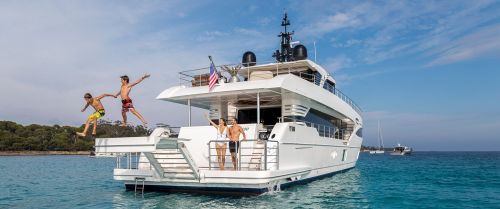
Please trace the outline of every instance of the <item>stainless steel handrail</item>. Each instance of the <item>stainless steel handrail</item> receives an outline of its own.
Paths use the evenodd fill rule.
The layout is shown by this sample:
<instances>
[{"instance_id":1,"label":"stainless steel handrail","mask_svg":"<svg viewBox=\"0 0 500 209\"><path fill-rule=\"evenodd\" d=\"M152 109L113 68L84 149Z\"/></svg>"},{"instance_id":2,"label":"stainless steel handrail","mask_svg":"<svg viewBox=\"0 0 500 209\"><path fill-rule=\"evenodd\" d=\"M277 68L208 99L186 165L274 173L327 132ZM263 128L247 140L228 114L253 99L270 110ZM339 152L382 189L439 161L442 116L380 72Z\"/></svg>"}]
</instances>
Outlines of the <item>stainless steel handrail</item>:
<instances>
[{"instance_id":1,"label":"stainless steel handrail","mask_svg":"<svg viewBox=\"0 0 500 209\"><path fill-rule=\"evenodd\" d=\"M351 99L337 88L330 84L325 82L324 87L324 89L332 93L341 99L348 104L359 114L363 113L362 112L362 109Z\"/></svg>"},{"instance_id":2,"label":"stainless steel handrail","mask_svg":"<svg viewBox=\"0 0 500 209\"><path fill-rule=\"evenodd\" d=\"M209 76L208 72L210 67L205 67L191 70L182 71L178 73L179 85L184 85L193 87L194 86L208 86L208 80ZM320 78L315 75L315 74L293 71L292 72L290 68L294 66L287 64L288 68L288 71L279 67L280 63L276 63L277 65L276 71L270 70L274 75L274 76L284 74L293 74L308 81L318 85L320 84L316 81ZM222 76L226 78L231 78L231 75L227 72L219 69L223 67L224 66L230 66L243 65L240 63L236 64L231 64L214 66L218 71L219 76ZM247 74L246 77L250 79L250 71L246 70ZM239 69L244 71L248 67L243 67ZM205 77L208 79L204 80L201 78Z\"/></svg>"},{"instance_id":3,"label":"stainless steel handrail","mask_svg":"<svg viewBox=\"0 0 500 209\"><path fill-rule=\"evenodd\" d=\"M116 168L119 169L139 169L139 164L143 163L145 162L140 162L140 160L141 152L128 152L126 153L116 153ZM125 160L124 162L122 159L123 157Z\"/></svg>"},{"instance_id":4,"label":"stainless steel handrail","mask_svg":"<svg viewBox=\"0 0 500 209\"><path fill-rule=\"evenodd\" d=\"M238 153L237 170L241 170L243 164L249 166L252 164L258 164L250 162L252 158L249 159L249 162L242 162L242 157L258 157L254 153L248 154L242 154L243 150L253 150L254 148L253 144L250 146L242 146L248 142L261 142L265 143L263 148L264 152L261 154L260 159L264 158L264 161L259 163L259 169L255 170L269 170L267 164L275 164L277 169L279 169L279 141L268 140L252 139L245 140L240 140L240 145ZM209 164L209 169L212 170L212 168L216 168L219 166L213 166L212 163L218 163L217 160L213 161L212 158L217 157L216 153L215 156L211 150L216 150L215 143L219 142L230 142L230 140L211 140L208 142ZM274 150L277 151L273 154L268 154L268 150ZM270 157L275 157L275 160L269 161ZM227 150L224 157L232 156L229 154L227 154ZM276 146L267 146L272 144ZM262 163L264 168L260 169L262 167Z\"/></svg>"}]
</instances>

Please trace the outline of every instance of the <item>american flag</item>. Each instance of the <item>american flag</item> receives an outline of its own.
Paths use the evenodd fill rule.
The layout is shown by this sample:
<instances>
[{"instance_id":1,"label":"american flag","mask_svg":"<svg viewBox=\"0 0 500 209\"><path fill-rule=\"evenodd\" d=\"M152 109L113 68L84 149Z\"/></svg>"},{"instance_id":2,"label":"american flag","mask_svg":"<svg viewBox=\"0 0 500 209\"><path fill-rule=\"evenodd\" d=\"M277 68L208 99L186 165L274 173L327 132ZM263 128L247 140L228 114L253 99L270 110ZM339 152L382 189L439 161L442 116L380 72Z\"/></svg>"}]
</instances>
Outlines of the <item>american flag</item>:
<instances>
[{"instance_id":1,"label":"american flag","mask_svg":"<svg viewBox=\"0 0 500 209\"><path fill-rule=\"evenodd\" d=\"M210 69L209 87L209 91L210 91L214 88L216 83L217 83L218 77L218 75L215 67L213 62L211 62Z\"/></svg>"}]
</instances>

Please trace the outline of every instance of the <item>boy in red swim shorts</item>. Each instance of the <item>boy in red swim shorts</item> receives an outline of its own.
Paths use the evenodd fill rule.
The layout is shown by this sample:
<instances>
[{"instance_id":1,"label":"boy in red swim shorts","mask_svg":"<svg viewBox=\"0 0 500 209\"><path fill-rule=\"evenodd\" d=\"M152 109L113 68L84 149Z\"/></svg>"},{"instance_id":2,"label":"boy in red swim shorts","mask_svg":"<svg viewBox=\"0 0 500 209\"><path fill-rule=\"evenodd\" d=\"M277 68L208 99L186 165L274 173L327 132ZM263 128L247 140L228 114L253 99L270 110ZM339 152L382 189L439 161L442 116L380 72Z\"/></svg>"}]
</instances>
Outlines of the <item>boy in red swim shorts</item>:
<instances>
[{"instance_id":1,"label":"boy in red swim shorts","mask_svg":"<svg viewBox=\"0 0 500 209\"><path fill-rule=\"evenodd\" d=\"M131 112L139 118L144 125L147 125L147 123L140 113L138 113L135 109L133 105L132 100L129 96L129 94L132 88L133 87L141 82L150 76L149 74L146 74L136 81L132 83L129 83L129 77L126 75L120 77L121 79L121 88L119 92L114 96L116 96L120 95L122 100L122 113L123 121L122 126L126 126L127 124L127 117L126 113L129 111Z\"/></svg>"}]
</instances>

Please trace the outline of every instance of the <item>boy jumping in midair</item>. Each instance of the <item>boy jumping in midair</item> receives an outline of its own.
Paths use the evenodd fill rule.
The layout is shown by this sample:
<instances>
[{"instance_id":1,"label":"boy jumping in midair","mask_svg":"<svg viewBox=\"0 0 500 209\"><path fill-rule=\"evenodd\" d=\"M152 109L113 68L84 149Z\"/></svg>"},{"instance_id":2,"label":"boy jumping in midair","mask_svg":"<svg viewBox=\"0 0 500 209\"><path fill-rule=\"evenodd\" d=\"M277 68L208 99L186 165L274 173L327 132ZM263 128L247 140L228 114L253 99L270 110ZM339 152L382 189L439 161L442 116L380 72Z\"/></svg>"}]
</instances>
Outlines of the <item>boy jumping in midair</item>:
<instances>
[{"instance_id":1,"label":"boy jumping in midair","mask_svg":"<svg viewBox=\"0 0 500 209\"><path fill-rule=\"evenodd\" d=\"M86 93L84 96L85 101L87 102L85 106L81 111L82 113L86 110L89 105L93 107L95 110L95 112L89 116L86 122L85 127L83 132L77 132L76 134L79 136L85 137L91 122L93 122L94 126L93 127L92 135L96 135L96 133L97 119L105 115L105 111L103 106L100 100L105 97L108 96L116 98L116 96L111 94L104 94L94 98L92 96L90 93Z\"/></svg>"},{"instance_id":2,"label":"boy jumping in midair","mask_svg":"<svg viewBox=\"0 0 500 209\"><path fill-rule=\"evenodd\" d=\"M129 111L131 112L139 118L144 125L148 124L147 123L143 117L136 111L129 96L129 94L132 88L133 87L141 82L150 76L149 74L145 74L145 75L141 77L141 78L134 82L129 84L129 77L126 75L120 77L121 79L121 88L119 92L114 96L116 96L120 95L122 100L122 113L123 121L122 126L126 126L127 124L127 117L126 113Z\"/></svg>"}]
</instances>

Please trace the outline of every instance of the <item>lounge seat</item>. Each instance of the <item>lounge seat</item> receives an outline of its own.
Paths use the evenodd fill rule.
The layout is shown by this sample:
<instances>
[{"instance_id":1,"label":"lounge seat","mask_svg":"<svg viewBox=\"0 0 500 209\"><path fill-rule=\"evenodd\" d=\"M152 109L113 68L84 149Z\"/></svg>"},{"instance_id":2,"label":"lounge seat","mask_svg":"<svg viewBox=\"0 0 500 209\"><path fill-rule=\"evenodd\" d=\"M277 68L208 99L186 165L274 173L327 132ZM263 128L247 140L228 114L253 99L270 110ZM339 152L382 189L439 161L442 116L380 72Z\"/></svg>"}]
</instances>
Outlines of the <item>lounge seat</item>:
<instances>
[{"instance_id":1,"label":"lounge seat","mask_svg":"<svg viewBox=\"0 0 500 209\"><path fill-rule=\"evenodd\" d=\"M260 80L270 79L273 78L273 73L270 71L255 71L251 72L249 81Z\"/></svg>"}]
</instances>

